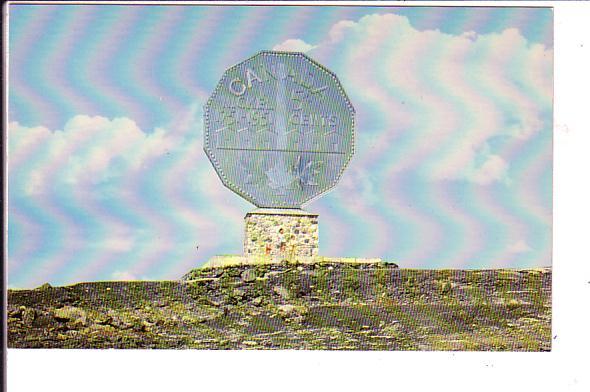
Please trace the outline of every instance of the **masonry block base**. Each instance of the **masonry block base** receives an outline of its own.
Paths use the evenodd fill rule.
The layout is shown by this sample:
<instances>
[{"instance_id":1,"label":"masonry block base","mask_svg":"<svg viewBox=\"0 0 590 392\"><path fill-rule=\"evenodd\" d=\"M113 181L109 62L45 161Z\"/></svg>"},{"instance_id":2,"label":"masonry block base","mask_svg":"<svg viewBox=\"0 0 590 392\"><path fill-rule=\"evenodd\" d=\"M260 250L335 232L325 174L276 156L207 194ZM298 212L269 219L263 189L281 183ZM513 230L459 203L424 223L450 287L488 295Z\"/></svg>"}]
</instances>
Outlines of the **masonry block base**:
<instances>
[{"instance_id":1,"label":"masonry block base","mask_svg":"<svg viewBox=\"0 0 590 392\"><path fill-rule=\"evenodd\" d=\"M258 209L246 214L245 219L244 257L263 256L277 257L288 259L301 256L306 257L314 257L318 255L319 242L318 229L318 214L309 213L300 209Z\"/></svg>"}]
</instances>

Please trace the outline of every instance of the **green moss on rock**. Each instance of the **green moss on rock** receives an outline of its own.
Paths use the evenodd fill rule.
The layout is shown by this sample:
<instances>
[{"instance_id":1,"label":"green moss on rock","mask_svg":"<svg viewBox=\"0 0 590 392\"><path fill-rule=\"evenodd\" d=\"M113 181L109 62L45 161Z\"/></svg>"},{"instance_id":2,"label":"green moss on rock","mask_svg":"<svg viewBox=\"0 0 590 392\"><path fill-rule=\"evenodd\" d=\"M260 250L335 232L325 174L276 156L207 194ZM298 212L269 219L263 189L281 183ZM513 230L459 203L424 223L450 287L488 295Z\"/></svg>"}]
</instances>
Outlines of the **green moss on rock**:
<instances>
[{"instance_id":1,"label":"green moss on rock","mask_svg":"<svg viewBox=\"0 0 590 392\"><path fill-rule=\"evenodd\" d=\"M275 349L370 350L496 350L545 351L551 348L551 270L410 270L383 263L352 265L334 263L300 264L280 264L196 269L188 273L179 281L146 282L105 282L83 283L65 287L44 286L41 290L8 290L8 347L111 348Z\"/></svg>"}]
</instances>

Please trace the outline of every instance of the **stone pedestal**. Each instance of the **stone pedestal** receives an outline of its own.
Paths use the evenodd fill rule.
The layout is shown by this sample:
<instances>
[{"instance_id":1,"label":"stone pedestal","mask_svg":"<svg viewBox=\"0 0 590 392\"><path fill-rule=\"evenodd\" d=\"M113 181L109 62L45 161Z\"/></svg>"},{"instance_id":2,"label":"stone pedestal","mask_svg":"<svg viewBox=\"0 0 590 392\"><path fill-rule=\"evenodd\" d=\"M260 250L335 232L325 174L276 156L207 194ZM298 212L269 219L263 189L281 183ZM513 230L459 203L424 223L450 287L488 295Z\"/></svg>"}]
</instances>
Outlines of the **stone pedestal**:
<instances>
[{"instance_id":1,"label":"stone pedestal","mask_svg":"<svg viewBox=\"0 0 590 392\"><path fill-rule=\"evenodd\" d=\"M244 257L261 256L274 257L289 259L296 257L313 257L318 255L318 214L309 213L300 209L258 209L246 214L245 219Z\"/></svg>"}]
</instances>

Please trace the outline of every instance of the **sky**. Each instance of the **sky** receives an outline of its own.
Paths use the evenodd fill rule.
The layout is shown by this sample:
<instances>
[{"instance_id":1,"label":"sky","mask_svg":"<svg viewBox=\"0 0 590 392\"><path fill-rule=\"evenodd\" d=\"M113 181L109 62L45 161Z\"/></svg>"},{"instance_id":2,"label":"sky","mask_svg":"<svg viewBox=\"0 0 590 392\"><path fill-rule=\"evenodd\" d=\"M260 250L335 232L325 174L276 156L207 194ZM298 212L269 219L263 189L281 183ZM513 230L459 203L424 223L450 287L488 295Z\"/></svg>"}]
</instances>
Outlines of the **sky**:
<instances>
[{"instance_id":1,"label":"sky","mask_svg":"<svg viewBox=\"0 0 590 392\"><path fill-rule=\"evenodd\" d=\"M243 215L256 208L223 186L203 151L203 106L226 69L262 50L302 51L337 74L356 111L355 154L336 188L303 208L320 215L320 255L339 257L380 257L406 268L527 268L551 266L552 196L553 15L550 8L203 6L11 5L9 9L7 168L8 176L8 285L15 288L35 287L46 282L56 286L83 281L135 279L176 279L215 255L242 253Z\"/></svg>"}]
</instances>

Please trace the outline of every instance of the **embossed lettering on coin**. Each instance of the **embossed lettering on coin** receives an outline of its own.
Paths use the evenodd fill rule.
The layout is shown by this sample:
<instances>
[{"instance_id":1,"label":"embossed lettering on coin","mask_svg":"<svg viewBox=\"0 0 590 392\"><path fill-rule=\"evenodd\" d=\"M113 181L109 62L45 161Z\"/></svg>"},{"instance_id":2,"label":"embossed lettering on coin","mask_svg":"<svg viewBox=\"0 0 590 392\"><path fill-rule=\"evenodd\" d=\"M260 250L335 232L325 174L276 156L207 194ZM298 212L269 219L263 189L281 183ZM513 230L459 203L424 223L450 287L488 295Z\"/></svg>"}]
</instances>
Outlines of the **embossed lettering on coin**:
<instances>
[{"instance_id":1,"label":"embossed lettering on coin","mask_svg":"<svg viewBox=\"0 0 590 392\"><path fill-rule=\"evenodd\" d=\"M205 107L205 132L204 149L224 184L238 194L259 207L284 208L296 208L333 187L337 182L353 153L354 123L354 109L335 75L302 53L293 53L264 51L230 68L225 72Z\"/></svg>"}]
</instances>

